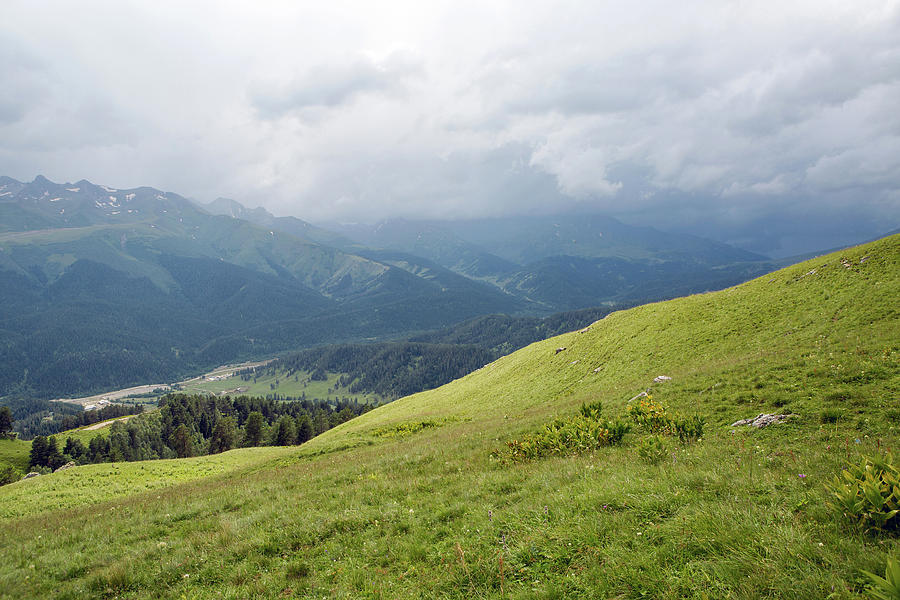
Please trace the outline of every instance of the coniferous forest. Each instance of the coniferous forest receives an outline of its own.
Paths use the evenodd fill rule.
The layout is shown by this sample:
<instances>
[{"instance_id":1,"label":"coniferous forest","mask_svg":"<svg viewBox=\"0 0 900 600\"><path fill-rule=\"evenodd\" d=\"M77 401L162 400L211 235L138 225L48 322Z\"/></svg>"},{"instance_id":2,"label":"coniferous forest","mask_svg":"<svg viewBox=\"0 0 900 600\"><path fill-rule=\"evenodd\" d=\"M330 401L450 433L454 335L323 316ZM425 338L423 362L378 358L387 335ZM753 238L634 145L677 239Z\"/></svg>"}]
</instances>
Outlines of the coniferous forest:
<instances>
[{"instance_id":1,"label":"coniferous forest","mask_svg":"<svg viewBox=\"0 0 900 600\"><path fill-rule=\"evenodd\" d=\"M112 423L108 434L98 434L85 443L80 436L58 440L56 436L36 436L32 442L30 464L32 468L56 469L68 462L79 464L178 458L220 453L234 448L270 445L277 446L301 444L331 428L369 410L370 406L348 401L339 401L335 404L301 401L283 402L268 398L240 396L235 398L180 394L169 394L159 399L159 410L141 414L129 419Z\"/></svg>"}]
</instances>

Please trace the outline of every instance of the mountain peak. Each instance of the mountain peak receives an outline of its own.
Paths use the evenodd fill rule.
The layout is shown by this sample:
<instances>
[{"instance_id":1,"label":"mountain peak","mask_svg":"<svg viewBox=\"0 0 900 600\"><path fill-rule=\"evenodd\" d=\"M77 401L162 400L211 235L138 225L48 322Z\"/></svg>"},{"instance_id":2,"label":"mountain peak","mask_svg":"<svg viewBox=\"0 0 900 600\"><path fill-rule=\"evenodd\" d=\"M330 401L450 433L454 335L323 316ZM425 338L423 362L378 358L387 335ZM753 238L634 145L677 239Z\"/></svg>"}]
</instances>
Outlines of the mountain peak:
<instances>
[{"instance_id":1,"label":"mountain peak","mask_svg":"<svg viewBox=\"0 0 900 600\"><path fill-rule=\"evenodd\" d=\"M255 221L274 219L275 217L263 207L258 207L253 209L249 209L239 202L228 198L220 197L207 204L200 204L201 207L212 214L230 216L233 218Z\"/></svg>"}]
</instances>

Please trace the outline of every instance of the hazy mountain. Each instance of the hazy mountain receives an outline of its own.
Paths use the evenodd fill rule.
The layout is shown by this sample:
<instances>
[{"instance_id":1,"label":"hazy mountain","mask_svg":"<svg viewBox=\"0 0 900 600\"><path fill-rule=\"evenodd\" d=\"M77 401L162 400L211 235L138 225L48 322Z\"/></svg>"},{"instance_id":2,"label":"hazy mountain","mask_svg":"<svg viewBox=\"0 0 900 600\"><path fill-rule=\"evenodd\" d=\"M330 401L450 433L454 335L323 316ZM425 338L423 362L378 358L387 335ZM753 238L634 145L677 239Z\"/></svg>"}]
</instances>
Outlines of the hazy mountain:
<instances>
[{"instance_id":1,"label":"hazy mountain","mask_svg":"<svg viewBox=\"0 0 900 600\"><path fill-rule=\"evenodd\" d=\"M202 208L211 214L229 216L233 218L245 220L260 226L318 243L344 249L355 246L354 242L347 238L330 230L320 228L298 218L290 216L286 217L276 217L264 208L248 209L237 201L225 198L219 198L207 204L198 204Z\"/></svg>"},{"instance_id":2,"label":"hazy mountain","mask_svg":"<svg viewBox=\"0 0 900 600\"><path fill-rule=\"evenodd\" d=\"M713 265L766 260L767 257L703 238L690 235L667 233L652 228L627 225L613 218L600 215L562 215L551 217L516 217L451 221L409 221L400 219L388 220L372 226L335 224L328 226L367 246L398 249L428 257L449 268L465 253L486 253L520 266L553 256L574 256L590 258L615 257L628 259L675 260Z\"/></svg>"},{"instance_id":3,"label":"hazy mountain","mask_svg":"<svg viewBox=\"0 0 900 600\"><path fill-rule=\"evenodd\" d=\"M522 303L496 289L446 271L440 278L346 252L238 218L207 213L179 195L146 188L119 190L82 181L75 184L56 184L40 177L27 184L6 178L0 181L0 212L4 230L0 235L0 295L5 307L0 323L6 344L0 351L0 396L15 390L25 393L66 394L141 380L165 378L201 366L320 343L392 335L444 326L488 312L520 311ZM296 225L300 220L286 219L275 223Z\"/></svg>"},{"instance_id":4,"label":"hazy mountain","mask_svg":"<svg viewBox=\"0 0 900 600\"><path fill-rule=\"evenodd\" d=\"M373 225L328 225L363 245L396 250L427 257L444 267L471 278L488 283L534 307L549 311L569 310L607 303L632 303L638 300L655 300L725 287L776 268L766 257L697 236L664 233L649 227L630 226L608 217L593 215L578 216L522 217L460 221L411 221L396 219Z\"/></svg>"}]
</instances>

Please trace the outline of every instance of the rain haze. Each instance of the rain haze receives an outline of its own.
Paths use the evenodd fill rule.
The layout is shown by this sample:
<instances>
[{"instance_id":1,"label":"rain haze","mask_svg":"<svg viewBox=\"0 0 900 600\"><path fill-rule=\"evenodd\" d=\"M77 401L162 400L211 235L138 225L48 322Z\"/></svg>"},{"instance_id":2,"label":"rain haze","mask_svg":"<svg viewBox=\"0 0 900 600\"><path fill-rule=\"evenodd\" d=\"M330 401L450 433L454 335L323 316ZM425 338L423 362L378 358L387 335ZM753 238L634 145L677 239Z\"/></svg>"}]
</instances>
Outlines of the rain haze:
<instances>
[{"instance_id":1,"label":"rain haze","mask_svg":"<svg viewBox=\"0 0 900 600\"><path fill-rule=\"evenodd\" d=\"M0 174L27 181L40 174L61 182L85 179L122 188L148 185L207 202L221 196L314 222L374 222L384 218L457 219L526 214L603 213L634 223L699 234L773 256L823 249L876 237L900 225L900 2L450 2L89 2L5 0L0 8Z\"/></svg>"}]
</instances>

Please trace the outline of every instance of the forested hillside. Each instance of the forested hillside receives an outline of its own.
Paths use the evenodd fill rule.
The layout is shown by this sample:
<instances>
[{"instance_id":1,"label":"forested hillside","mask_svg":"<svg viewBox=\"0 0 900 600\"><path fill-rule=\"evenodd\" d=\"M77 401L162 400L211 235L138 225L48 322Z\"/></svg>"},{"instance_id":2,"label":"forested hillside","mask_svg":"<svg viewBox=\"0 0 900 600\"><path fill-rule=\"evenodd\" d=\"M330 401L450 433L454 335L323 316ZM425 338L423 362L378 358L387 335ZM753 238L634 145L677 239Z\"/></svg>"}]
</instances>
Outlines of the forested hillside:
<instances>
[{"instance_id":1,"label":"forested hillside","mask_svg":"<svg viewBox=\"0 0 900 600\"><path fill-rule=\"evenodd\" d=\"M249 381L251 377L266 376L288 379L302 373L313 379L324 380L327 373L340 374L337 384L348 389L350 394L373 393L387 400L434 388L465 375L504 355L538 340L581 328L607 315L613 309L605 307L566 312L542 318L493 315L478 317L444 329L419 335L402 342L334 345L310 349L286 355L264 366L241 373L242 379Z\"/></svg>"}]
</instances>

